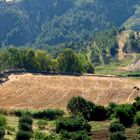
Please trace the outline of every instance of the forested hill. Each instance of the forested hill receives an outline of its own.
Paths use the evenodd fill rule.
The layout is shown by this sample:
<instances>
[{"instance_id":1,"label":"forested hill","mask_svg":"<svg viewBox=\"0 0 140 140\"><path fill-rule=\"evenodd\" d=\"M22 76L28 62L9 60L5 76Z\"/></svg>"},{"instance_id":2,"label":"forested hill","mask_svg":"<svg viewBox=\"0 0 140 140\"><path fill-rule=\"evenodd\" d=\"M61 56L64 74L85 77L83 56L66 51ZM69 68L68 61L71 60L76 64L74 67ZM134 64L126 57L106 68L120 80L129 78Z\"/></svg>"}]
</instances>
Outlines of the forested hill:
<instances>
[{"instance_id":1,"label":"forested hill","mask_svg":"<svg viewBox=\"0 0 140 140\"><path fill-rule=\"evenodd\" d=\"M0 46L9 45L16 45L16 46L35 43L39 48L43 47L47 44L51 45L55 45L59 43L62 43L74 41L75 42L83 40L88 40L94 36L95 32L110 28L110 27L115 26L119 27L126 24L128 28L128 22L127 22L129 18L133 17L136 12L138 5L139 0L20 0L22 1L10 3L0 2Z\"/></svg>"}]
</instances>

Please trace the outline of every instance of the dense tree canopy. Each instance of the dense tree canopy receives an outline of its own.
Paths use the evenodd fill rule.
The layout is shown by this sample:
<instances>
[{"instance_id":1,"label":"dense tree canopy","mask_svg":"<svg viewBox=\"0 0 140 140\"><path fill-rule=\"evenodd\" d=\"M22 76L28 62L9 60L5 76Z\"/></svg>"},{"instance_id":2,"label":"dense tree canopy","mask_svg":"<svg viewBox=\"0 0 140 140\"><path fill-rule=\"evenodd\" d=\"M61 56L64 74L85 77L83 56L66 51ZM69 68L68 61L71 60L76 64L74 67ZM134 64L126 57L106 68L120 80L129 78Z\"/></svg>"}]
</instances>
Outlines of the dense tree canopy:
<instances>
[{"instance_id":1,"label":"dense tree canopy","mask_svg":"<svg viewBox=\"0 0 140 140\"><path fill-rule=\"evenodd\" d=\"M36 45L41 47L47 44L55 44L69 42L74 41L86 40L93 36L94 32L103 30L110 27L113 25L120 27L127 19L135 13L134 5L138 4L139 0L122 0L124 1L106 0L63 0L21 0L21 1L14 3L9 4L4 2L0 2L0 22L1 20L0 29L0 45L8 44L17 45L24 45L30 43L34 43L36 39Z\"/></svg>"},{"instance_id":2,"label":"dense tree canopy","mask_svg":"<svg viewBox=\"0 0 140 140\"><path fill-rule=\"evenodd\" d=\"M57 72L70 74L77 73L94 73L94 68L93 66L87 59L84 55L80 53L76 54L73 50L69 49L64 50L64 52L57 58L56 59L54 58L49 54L45 51L40 50L36 50L28 48L23 48L19 49L11 47L12 48L4 49L0 52L0 70L16 70L20 69L27 70L42 70L50 72Z\"/></svg>"}]
</instances>

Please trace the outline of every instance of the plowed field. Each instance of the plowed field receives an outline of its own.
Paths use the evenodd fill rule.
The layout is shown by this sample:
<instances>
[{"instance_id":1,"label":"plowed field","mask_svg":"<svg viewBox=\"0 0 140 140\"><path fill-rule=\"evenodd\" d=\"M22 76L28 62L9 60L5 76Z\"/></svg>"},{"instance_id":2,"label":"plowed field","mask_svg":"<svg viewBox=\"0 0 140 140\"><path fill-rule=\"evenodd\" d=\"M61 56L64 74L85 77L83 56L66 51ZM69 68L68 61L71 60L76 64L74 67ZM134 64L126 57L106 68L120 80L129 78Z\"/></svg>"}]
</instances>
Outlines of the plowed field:
<instances>
[{"instance_id":1,"label":"plowed field","mask_svg":"<svg viewBox=\"0 0 140 140\"><path fill-rule=\"evenodd\" d=\"M140 90L135 87L140 87L140 81L138 78L137 80L124 78L116 78L88 76L52 76L38 75L26 74L23 74L19 75L10 75L8 81L4 83L0 86L0 108L16 109L19 108L39 109L50 108L59 108L66 109L66 107L68 100L75 96L81 96L93 102L98 104L105 105L105 106L110 102L115 102L120 104L123 103L131 103L133 102L135 97L140 95Z\"/></svg>"}]
</instances>

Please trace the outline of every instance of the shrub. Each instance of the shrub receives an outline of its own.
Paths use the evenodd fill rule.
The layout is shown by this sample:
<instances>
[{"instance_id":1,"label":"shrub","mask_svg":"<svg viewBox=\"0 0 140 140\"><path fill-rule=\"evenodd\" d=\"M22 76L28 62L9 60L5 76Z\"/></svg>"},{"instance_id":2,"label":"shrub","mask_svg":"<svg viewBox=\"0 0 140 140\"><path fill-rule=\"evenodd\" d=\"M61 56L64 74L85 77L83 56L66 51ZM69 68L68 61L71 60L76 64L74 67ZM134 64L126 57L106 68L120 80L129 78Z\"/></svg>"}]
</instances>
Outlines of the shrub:
<instances>
[{"instance_id":1,"label":"shrub","mask_svg":"<svg viewBox=\"0 0 140 140\"><path fill-rule=\"evenodd\" d=\"M61 132L62 138L60 139L69 140L71 139L72 140L90 140L90 139L86 131L82 131L72 132L63 131Z\"/></svg>"},{"instance_id":2,"label":"shrub","mask_svg":"<svg viewBox=\"0 0 140 140\"><path fill-rule=\"evenodd\" d=\"M106 119L107 119L107 111L105 107L101 106L96 106L94 103L87 101L83 98L79 96L77 97L73 97L68 103L67 107L68 109L74 116L81 115L86 119L90 121L92 120L97 121L102 121Z\"/></svg>"},{"instance_id":3,"label":"shrub","mask_svg":"<svg viewBox=\"0 0 140 140\"><path fill-rule=\"evenodd\" d=\"M115 102L114 104L113 102L109 104L107 108L107 118L111 119L114 118L115 118L115 110L117 106Z\"/></svg>"},{"instance_id":4,"label":"shrub","mask_svg":"<svg viewBox=\"0 0 140 140\"><path fill-rule=\"evenodd\" d=\"M67 107L67 108L72 114L76 116L77 115L80 113L82 114L84 110L85 112L85 108L89 106L87 106L87 101L83 98L79 96L77 97L73 97L73 98L69 100Z\"/></svg>"},{"instance_id":5,"label":"shrub","mask_svg":"<svg viewBox=\"0 0 140 140\"><path fill-rule=\"evenodd\" d=\"M66 118L62 120L59 120L56 124L56 132L58 133L63 130L65 130L69 132L72 132L84 130L88 132L90 131L91 127L88 123L84 118L80 117L81 118Z\"/></svg>"},{"instance_id":6,"label":"shrub","mask_svg":"<svg viewBox=\"0 0 140 140\"><path fill-rule=\"evenodd\" d=\"M134 104L132 105L135 107L136 111L140 111L140 97L136 97L135 100Z\"/></svg>"},{"instance_id":7,"label":"shrub","mask_svg":"<svg viewBox=\"0 0 140 140\"><path fill-rule=\"evenodd\" d=\"M10 126L6 126L7 134L11 135L13 133L11 132L15 132L15 127Z\"/></svg>"},{"instance_id":8,"label":"shrub","mask_svg":"<svg viewBox=\"0 0 140 140\"><path fill-rule=\"evenodd\" d=\"M134 107L131 105L126 105L128 104L124 105L121 105L117 107L115 111L116 111L116 115L121 123L126 127L131 127L134 121L135 111Z\"/></svg>"},{"instance_id":9,"label":"shrub","mask_svg":"<svg viewBox=\"0 0 140 140\"><path fill-rule=\"evenodd\" d=\"M18 117L25 116L32 116L32 115L31 111L25 110L15 110L14 113L14 115Z\"/></svg>"},{"instance_id":10,"label":"shrub","mask_svg":"<svg viewBox=\"0 0 140 140\"><path fill-rule=\"evenodd\" d=\"M7 125L7 121L4 115L0 115L0 127L5 127Z\"/></svg>"},{"instance_id":11,"label":"shrub","mask_svg":"<svg viewBox=\"0 0 140 140\"><path fill-rule=\"evenodd\" d=\"M91 102L86 101L85 99L79 96L78 97L74 97L70 100L69 101L67 107L67 108L74 116L81 115L86 119L89 120L93 120L93 116L95 112L94 113L95 108L95 104L94 104Z\"/></svg>"},{"instance_id":12,"label":"shrub","mask_svg":"<svg viewBox=\"0 0 140 140\"><path fill-rule=\"evenodd\" d=\"M31 117L27 116L24 116L20 118L19 123L27 123L31 125L32 125L33 121Z\"/></svg>"},{"instance_id":13,"label":"shrub","mask_svg":"<svg viewBox=\"0 0 140 140\"><path fill-rule=\"evenodd\" d=\"M3 139L5 134L5 129L2 127L0 127L0 139Z\"/></svg>"},{"instance_id":14,"label":"shrub","mask_svg":"<svg viewBox=\"0 0 140 140\"><path fill-rule=\"evenodd\" d=\"M30 124L26 123L20 123L19 125L19 129L25 131L31 131L32 133L32 126Z\"/></svg>"},{"instance_id":15,"label":"shrub","mask_svg":"<svg viewBox=\"0 0 140 140\"><path fill-rule=\"evenodd\" d=\"M30 139L32 136L32 132L28 131L25 131L19 130L16 135L16 140L30 140Z\"/></svg>"},{"instance_id":16,"label":"shrub","mask_svg":"<svg viewBox=\"0 0 140 140\"><path fill-rule=\"evenodd\" d=\"M126 139L125 135L121 132L114 132L110 134L110 140L126 140Z\"/></svg>"},{"instance_id":17,"label":"shrub","mask_svg":"<svg viewBox=\"0 0 140 140\"><path fill-rule=\"evenodd\" d=\"M39 131L35 131L37 132L34 132L33 138L36 140L47 140L47 137L45 133Z\"/></svg>"},{"instance_id":18,"label":"shrub","mask_svg":"<svg viewBox=\"0 0 140 140\"><path fill-rule=\"evenodd\" d=\"M16 139L19 140L30 140L30 139L32 136L32 125L33 121L31 117L27 116L22 116L19 121L19 131L17 132Z\"/></svg>"},{"instance_id":19,"label":"shrub","mask_svg":"<svg viewBox=\"0 0 140 140\"><path fill-rule=\"evenodd\" d=\"M125 127L118 121L115 121L111 123L109 129L109 130L111 133L118 132L124 132L125 131Z\"/></svg>"},{"instance_id":20,"label":"shrub","mask_svg":"<svg viewBox=\"0 0 140 140\"><path fill-rule=\"evenodd\" d=\"M49 109L47 110L40 111L38 112L34 112L33 115L34 118L44 119L53 120L57 119L63 116L64 115L64 111L57 109Z\"/></svg>"},{"instance_id":21,"label":"shrub","mask_svg":"<svg viewBox=\"0 0 140 140\"><path fill-rule=\"evenodd\" d=\"M114 120L116 121L111 122L109 129L110 133L110 140L125 140L126 138L124 134L125 134L125 128L118 120Z\"/></svg>"},{"instance_id":22,"label":"shrub","mask_svg":"<svg viewBox=\"0 0 140 140\"><path fill-rule=\"evenodd\" d=\"M139 112L137 112L135 117L135 121L140 127L140 110Z\"/></svg>"},{"instance_id":23,"label":"shrub","mask_svg":"<svg viewBox=\"0 0 140 140\"><path fill-rule=\"evenodd\" d=\"M93 120L96 121L105 121L103 120L107 119L107 109L106 111L105 107L101 106L96 106L95 109L94 114L93 118L94 116Z\"/></svg>"}]
</instances>

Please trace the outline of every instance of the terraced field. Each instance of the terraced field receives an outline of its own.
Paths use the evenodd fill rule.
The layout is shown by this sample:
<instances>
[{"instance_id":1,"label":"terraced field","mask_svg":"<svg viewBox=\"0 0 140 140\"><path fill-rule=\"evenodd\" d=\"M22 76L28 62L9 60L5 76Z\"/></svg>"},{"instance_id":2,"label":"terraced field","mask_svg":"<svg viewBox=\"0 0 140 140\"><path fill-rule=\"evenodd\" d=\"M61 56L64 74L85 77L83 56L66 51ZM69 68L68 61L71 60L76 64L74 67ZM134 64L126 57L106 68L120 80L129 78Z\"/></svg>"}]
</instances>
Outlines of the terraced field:
<instances>
[{"instance_id":1,"label":"terraced field","mask_svg":"<svg viewBox=\"0 0 140 140\"><path fill-rule=\"evenodd\" d=\"M106 77L86 76L51 76L39 75L25 74L22 74L18 75L10 75L8 81L4 83L0 86L0 108L16 109L19 108L41 109L46 108L59 108L66 109L66 107L68 100L75 96L81 96L89 100L98 104L105 105L106 105L110 102L115 102L120 104L123 103L131 103L133 102L135 97L140 95L140 89L139 91L140 83L140 79L134 79Z\"/></svg>"}]
</instances>

